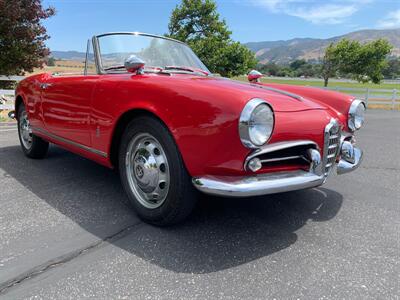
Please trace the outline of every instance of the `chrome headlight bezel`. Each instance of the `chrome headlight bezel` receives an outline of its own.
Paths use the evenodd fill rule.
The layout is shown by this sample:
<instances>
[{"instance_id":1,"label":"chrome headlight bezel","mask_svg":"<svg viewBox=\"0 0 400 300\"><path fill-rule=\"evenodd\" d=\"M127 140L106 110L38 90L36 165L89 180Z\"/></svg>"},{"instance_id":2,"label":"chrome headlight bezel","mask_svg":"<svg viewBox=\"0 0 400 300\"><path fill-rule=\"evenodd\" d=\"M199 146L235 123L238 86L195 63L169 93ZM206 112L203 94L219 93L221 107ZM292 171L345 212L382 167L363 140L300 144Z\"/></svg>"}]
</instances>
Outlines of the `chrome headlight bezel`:
<instances>
[{"instance_id":1,"label":"chrome headlight bezel","mask_svg":"<svg viewBox=\"0 0 400 300\"><path fill-rule=\"evenodd\" d=\"M254 98L249 101L242 110L239 121L239 135L242 143L245 147L253 149L259 148L263 145L267 143L272 135L273 129L274 131L275 119L274 112L270 104L269 104L264 100L258 98ZM270 122L270 124L264 125L271 128L265 132L261 140L258 140L253 136L254 134L255 125L260 125L254 123L254 114L257 109L267 109L266 113L268 113L266 122Z\"/></svg>"},{"instance_id":2,"label":"chrome headlight bezel","mask_svg":"<svg viewBox=\"0 0 400 300\"><path fill-rule=\"evenodd\" d=\"M351 103L348 113L348 128L353 132L360 129L363 125L365 120L365 115L366 107L365 103L362 100L356 99Z\"/></svg>"}]
</instances>

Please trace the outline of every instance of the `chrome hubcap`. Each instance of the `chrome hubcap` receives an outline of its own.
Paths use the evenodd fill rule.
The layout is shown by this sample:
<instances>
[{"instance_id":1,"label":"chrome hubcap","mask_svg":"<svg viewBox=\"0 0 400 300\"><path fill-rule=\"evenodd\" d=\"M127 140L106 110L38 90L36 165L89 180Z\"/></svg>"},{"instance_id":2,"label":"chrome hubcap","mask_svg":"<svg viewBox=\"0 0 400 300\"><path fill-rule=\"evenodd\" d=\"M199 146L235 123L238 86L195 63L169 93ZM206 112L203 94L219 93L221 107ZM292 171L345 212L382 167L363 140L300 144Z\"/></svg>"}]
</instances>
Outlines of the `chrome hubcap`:
<instances>
[{"instance_id":1,"label":"chrome hubcap","mask_svg":"<svg viewBox=\"0 0 400 300\"><path fill-rule=\"evenodd\" d=\"M147 208L154 209L160 207L166 199L169 190L170 178L168 162L165 152L160 143L151 135L147 133L142 133L135 136L131 141L128 146L125 160L128 180L131 190L139 202Z\"/></svg>"},{"instance_id":2,"label":"chrome hubcap","mask_svg":"<svg viewBox=\"0 0 400 300\"><path fill-rule=\"evenodd\" d=\"M21 114L19 121L19 125L20 131L19 131L22 143L25 148L29 150L32 146L32 131L28 117L26 111L24 110Z\"/></svg>"}]
</instances>

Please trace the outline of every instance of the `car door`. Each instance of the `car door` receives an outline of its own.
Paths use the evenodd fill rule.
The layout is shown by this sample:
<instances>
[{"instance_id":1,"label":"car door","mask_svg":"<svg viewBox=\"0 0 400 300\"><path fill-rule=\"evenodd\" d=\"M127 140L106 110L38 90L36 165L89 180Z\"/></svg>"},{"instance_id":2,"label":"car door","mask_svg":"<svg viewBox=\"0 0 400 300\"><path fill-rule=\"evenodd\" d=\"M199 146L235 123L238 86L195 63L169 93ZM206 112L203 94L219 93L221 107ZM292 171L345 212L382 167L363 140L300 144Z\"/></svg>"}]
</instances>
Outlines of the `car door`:
<instances>
[{"instance_id":1,"label":"car door","mask_svg":"<svg viewBox=\"0 0 400 300\"><path fill-rule=\"evenodd\" d=\"M91 143L90 132L90 121L92 94L98 79L99 75L75 75L71 76L54 76L48 77L46 81L42 83L42 105L43 117L46 130L53 135L64 140L64 142L70 142L81 145L90 147Z\"/></svg>"}]
</instances>

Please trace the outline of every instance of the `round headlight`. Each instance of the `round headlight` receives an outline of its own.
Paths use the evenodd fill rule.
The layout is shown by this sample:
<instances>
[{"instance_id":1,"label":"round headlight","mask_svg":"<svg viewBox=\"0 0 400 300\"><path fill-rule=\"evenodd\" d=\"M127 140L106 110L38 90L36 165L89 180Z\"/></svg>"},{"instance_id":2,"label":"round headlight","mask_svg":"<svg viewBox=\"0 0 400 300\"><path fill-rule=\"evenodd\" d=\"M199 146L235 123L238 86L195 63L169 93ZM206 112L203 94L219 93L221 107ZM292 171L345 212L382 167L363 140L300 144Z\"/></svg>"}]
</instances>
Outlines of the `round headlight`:
<instances>
[{"instance_id":1,"label":"round headlight","mask_svg":"<svg viewBox=\"0 0 400 300\"><path fill-rule=\"evenodd\" d=\"M363 126L365 117L364 115L366 110L365 105L361 100L354 100L351 105L348 114L348 126L351 131L354 131L359 129Z\"/></svg>"},{"instance_id":2,"label":"round headlight","mask_svg":"<svg viewBox=\"0 0 400 300\"><path fill-rule=\"evenodd\" d=\"M274 124L274 114L270 106L263 100L255 98L249 101L244 108L241 114L239 122L239 134L243 145L249 148L257 148L261 146L267 142L271 135L273 130Z\"/></svg>"}]
</instances>

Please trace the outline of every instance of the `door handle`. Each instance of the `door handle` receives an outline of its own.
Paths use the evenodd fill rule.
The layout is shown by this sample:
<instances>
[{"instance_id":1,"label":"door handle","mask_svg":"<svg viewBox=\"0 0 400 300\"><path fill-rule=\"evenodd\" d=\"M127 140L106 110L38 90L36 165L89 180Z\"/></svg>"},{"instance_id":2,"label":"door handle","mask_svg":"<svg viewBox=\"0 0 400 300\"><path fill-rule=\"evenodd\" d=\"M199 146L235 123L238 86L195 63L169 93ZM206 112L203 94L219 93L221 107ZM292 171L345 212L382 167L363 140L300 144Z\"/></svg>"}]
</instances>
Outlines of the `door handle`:
<instances>
[{"instance_id":1,"label":"door handle","mask_svg":"<svg viewBox=\"0 0 400 300\"><path fill-rule=\"evenodd\" d=\"M52 86L52 83L42 83L41 85L40 83L40 88L43 89L47 89L47 88Z\"/></svg>"}]
</instances>

